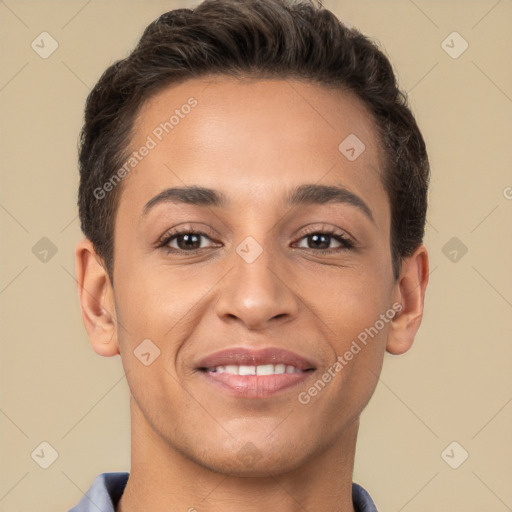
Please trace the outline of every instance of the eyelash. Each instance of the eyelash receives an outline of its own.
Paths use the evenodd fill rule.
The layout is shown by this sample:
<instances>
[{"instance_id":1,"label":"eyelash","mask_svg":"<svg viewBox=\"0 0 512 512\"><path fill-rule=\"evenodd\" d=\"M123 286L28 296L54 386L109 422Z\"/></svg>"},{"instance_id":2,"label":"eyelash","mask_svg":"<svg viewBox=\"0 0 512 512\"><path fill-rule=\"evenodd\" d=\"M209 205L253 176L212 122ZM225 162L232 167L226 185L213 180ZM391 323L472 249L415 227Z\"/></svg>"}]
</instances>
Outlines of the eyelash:
<instances>
[{"instance_id":1,"label":"eyelash","mask_svg":"<svg viewBox=\"0 0 512 512\"><path fill-rule=\"evenodd\" d=\"M332 228L312 229L308 228L302 235L299 239L300 240L316 234L321 235L327 235L331 238L337 241L341 244L341 247L328 249L320 249L306 248L318 254L332 254L341 251L354 249L355 245L352 240L342 233Z\"/></svg>"},{"instance_id":2,"label":"eyelash","mask_svg":"<svg viewBox=\"0 0 512 512\"><path fill-rule=\"evenodd\" d=\"M332 254L339 251L354 249L355 245L350 239L343 234L331 228L327 228L325 229L309 229L298 239L300 240L316 234L319 235L327 235L340 243L341 247L326 249L320 249L308 248L306 249L318 254ZM201 231L188 228L177 230L170 232L163 236L157 247L163 249L168 253L186 253L192 255L194 255L207 248L202 248L191 250L190 251L168 247L168 244L174 239L181 235L189 234L192 235L203 236L211 239L210 235Z\"/></svg>"}]
</instances>

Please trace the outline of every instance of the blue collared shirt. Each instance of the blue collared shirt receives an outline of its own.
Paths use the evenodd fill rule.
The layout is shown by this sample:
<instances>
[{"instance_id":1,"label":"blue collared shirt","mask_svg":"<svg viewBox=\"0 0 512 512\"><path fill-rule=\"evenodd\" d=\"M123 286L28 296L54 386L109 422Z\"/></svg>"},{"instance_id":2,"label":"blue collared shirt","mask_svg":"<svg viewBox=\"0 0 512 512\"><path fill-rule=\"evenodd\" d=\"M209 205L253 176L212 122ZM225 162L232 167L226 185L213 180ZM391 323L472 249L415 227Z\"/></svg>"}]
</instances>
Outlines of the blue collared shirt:
<instances>
[{"instance_id":1,"label":"blue collared shirt","mask_svg":"<svg viewBox=\"0 0 512 512\"><path fill-rule=\"evenodd\" d=\"M110 472L98 475L87 492L76 506L67 512L114 512L122 495L129 477L129 472ZM354 482L352 485L352 495L354 508L356 512L378 512L376 507L369 494L364 488Z\"/></svg>"}]
</instances>

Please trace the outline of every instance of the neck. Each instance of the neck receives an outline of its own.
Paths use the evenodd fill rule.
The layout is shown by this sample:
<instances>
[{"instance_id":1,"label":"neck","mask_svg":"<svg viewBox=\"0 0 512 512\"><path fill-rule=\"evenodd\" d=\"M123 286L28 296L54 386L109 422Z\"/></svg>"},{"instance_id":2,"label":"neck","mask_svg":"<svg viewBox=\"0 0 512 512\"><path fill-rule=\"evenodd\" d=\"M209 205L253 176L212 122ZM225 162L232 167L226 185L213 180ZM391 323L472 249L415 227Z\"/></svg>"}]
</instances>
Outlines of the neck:
<instances>
[{"instance_id":1,"label":"neck","mask_svg":"<svg viewBox=\"0 0 512 512\"><path fill-rule=\"evenodd\" d=\"M216 472L192 460L169 445L149 426L131 396L130 405L132 436L131 447L131 466L130 475L116 512L163 511L214 512L258 512L277 508L282 512L354 512L352 501L352 477L356 441L359 424L358 419L349 425L338 442L323 452L305 459L303 463L293 470L283 474L274 474L269 471L269 475L254 477L244 477Z\"/></svg>"}]
</instances>

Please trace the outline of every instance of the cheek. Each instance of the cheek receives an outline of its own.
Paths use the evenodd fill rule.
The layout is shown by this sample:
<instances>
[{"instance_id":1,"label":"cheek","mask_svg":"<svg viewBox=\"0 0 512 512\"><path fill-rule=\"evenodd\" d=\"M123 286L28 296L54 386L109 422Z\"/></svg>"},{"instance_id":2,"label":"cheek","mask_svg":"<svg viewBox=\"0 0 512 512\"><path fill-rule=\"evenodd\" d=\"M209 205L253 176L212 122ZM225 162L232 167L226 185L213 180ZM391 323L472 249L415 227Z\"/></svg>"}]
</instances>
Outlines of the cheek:
<instances>
[{"instance_id":1,"label":"cheek","mask_svg":"<svg viewBox=\"0 0 512 512\"><path fill-rule=\"evenodd\" d=\"M187 346L187 341L212 307L210 296L218 278L213 272L192 274L184 268L172 269L164 265L151 268L144 268L139 264L139 268L134 268L124 274L124 280L118 280L116 295L116 309L118 318L120 351L124 352L123 361L126 369L141 371L140 362L134 355L150 352L158 355L151 367L159 368L165 378L172 378L167 372L175 376L177 360L183 348ZM146 373L140 376L149 383L151 378L157 379L156 375L146 369Z\"/></svg>"},{"instance_id":2,"label":"cheek","mask_svg":"<svg viewBox=\"0 0 512 512\"><path fill-rule=\"evenodd\" d=\"M152 335L161 339L178 322L192 313L194 307L211 287L204 280L200 281L188 273L182 272L180 268L173 269L164 265L155 268L145 267L139 263L126 270L116 287L116 301L121 316L120 320L131 326L141 334ZM120 275L122 270L120 265Z\"/></svg>"},{"instance_id":3,"label":"cheek","mask_svg":"<svg viewBox=\"0 0 512 512\"><path fill-rule=\"evenodd\" d=\"M311 388L305 392L312 400L318 400L317 405L319 409L324 409L325 414L333 424L342 426L355 417L363 410L373 394L381 371L389 326L389 322L381 320L381 315L385 315L389 308L386 302L376 289L373 294L361 289L347 289L331 294L331 298L323 305L324 311L329 308L329 316L322 319L329 328L326 332L328 342L333 353L330 365L323 370L314 386L318 392ZM315 394L322 395L317 398L312 398Z\"/></svg>"},{"instance_id":4,"label":"cheek","mask_svg":"<svg viewBox=\"0 0 512 512\"><path fill-rule=\"evenodd\" d=\"M330 335L338 337L342 346L347 337L355 337L366 328L372 326L390 306L391 286L388 287L388 280L391 285L391 278L384 281L381 272L371 267L357 267L359 268L340 269L337 277L333 272L310 279L306 277L303 281L303 289L307 291L311 303L314 308L315 313L321 317L331 329Z\"/></svg>"},{"instance_id":5,"label":"cheek","mask_svg":"<svg viewBox=\"0 0 512 512\"><path fill-rule=\"evenodd\" d=\"M312 292L310 305L311 309L320 320L317 324L323 331L332 351L332 363L326 370L331 375L335 375L333 388L344 388L342 395L346 397L345 390L349 390L357 401L365 401L373 391L382 365L390 319L392 314L390 289L385 286L378 271L373 273L368 269L361 269L361 272L348 271L338 280L317 281L317 285L323 285L324 293ZM324 374L326 381L330 376Z\"/></svg>"}]
</instances>

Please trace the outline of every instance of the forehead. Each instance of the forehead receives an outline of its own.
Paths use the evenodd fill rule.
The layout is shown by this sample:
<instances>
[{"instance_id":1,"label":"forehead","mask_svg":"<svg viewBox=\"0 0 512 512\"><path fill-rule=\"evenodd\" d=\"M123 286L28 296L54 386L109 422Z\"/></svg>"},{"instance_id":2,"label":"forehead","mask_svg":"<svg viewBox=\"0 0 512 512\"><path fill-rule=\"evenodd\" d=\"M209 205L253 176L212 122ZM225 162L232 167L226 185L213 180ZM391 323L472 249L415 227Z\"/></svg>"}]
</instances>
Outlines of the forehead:
<instances>
[{"instance_id":1,"label":"forehead","mask_svg":"<svg viewBox=\"0 0 512 512\"><path fill-rule=\"evenodd\" d=\"M125 180L121 202L142 210L142 201L150 199L166 186L200 185L221 190L229 197L245 198L245 203L252 197L267 198L272 202L279 190L290 189L300 183L338 183L365 197L371 204L387 199L381 184L382 158L373 118L360 100L352 94L320 85L293 80L245 79L221 76L186 81L159 91L142 105L135 120L130 150L137 151L145 147L149 148Z\"/></svg>"}]
</instances>

